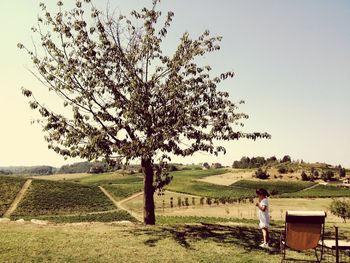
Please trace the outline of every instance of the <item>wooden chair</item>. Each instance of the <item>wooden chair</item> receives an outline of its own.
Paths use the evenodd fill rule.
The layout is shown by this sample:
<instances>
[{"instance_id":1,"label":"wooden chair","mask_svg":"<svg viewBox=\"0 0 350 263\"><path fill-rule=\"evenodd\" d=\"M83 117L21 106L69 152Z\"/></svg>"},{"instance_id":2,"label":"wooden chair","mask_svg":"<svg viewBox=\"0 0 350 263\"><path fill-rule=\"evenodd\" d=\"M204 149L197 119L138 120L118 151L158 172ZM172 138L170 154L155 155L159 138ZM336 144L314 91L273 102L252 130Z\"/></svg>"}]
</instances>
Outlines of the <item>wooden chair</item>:
<instances>
[{"instance_id":1,"label":"wooden chair","mask_svg":"<svg viewBox=\"0 0 350 263\"><path fill-rule=\"evenodd\" d=\"M286 249L289 248L298 251L302 251L311 249L315 249L315 254L318 262L322 261L323 251L324 230L325 224L326 212L322 211L287 211L285 221L285 229L281 234L280 241L281 261L283 262L286 258ZM320 252L315 248L320 247Z\"/></svg>"}]
</instances>

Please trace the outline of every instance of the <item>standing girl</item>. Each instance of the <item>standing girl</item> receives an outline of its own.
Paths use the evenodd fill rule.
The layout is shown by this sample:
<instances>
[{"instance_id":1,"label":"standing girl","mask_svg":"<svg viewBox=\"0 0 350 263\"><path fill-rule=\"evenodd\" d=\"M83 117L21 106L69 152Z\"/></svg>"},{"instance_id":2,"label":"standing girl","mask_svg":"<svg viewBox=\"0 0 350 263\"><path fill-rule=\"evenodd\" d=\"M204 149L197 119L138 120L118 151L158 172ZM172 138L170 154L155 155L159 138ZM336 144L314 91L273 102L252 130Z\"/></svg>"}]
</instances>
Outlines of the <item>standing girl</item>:
<instances>
[{"instance_id":1,"label":"standing girl","mask_svg":"<svg viewBox=\"0 0 350 263\"><path fill-rule=\"evenodd\" d=\"M266 189L257 189L256 192L257 196L259 199L259 203L256 204L256 205L258 209L258 215L260 222L259 221L259 226L262 231L263 237L263 243L259 246L263 248L268 248L269 246L269 209L268 198L269 194Z\"/></svg>"}]
</instances>

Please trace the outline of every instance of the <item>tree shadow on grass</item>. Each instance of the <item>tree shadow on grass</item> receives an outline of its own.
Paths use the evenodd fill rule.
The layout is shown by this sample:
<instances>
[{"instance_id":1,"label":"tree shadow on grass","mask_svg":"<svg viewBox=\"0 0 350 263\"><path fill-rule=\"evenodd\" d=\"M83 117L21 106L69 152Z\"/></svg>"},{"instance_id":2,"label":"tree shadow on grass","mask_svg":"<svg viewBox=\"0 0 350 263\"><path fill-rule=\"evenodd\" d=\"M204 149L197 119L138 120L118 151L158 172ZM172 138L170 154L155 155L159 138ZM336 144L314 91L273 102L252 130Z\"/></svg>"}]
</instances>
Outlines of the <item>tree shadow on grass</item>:
<instances>
[{"instance_id":1,"label":"tree shadow on grass","mask_svg":"<svg viewBox=\"0 0 350 263\"><path fill-rule=\"evenodd\" d=\"M224 246L231 245L240 247L248 251L262 250L259 246L262 240L262 235L260 229L244 226L231 226L216 224L205 224L203 223L199 225L179 225L159 227L154 227L134 229L132 231L128 230L131 234L139 236L144 235L149 238L144 243L148 246L156 246L159 241L166 239L171 238L181 246L187 249L193 249L192 244L197 241L209 241L217 243L219 245ZM275 233L271 233L271 249L266 251L271 254L279 254L279 234Z\"/></svg>"}]
</instances>

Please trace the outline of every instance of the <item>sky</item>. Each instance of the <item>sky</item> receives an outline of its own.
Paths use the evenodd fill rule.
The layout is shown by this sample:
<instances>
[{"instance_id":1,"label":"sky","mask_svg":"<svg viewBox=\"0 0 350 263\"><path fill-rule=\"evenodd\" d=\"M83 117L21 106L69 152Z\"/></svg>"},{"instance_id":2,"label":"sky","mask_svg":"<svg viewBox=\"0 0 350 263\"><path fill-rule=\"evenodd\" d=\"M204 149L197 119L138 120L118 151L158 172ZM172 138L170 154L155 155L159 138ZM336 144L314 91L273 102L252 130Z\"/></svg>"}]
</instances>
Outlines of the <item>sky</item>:
<instances>
[{"instance_id":1,"label":"sky","mask_svg":"<svg viewBox=\"0 0 350 263\"><path fill-rule=\"evenodd\" d=\"M240 107L240 111L246 113L251 117L245 123L244 130L252 132L269 132L273 137L269 140L244 140L222 143L227 149L226 155L212 156L205 153L199 153L185 159L174 157L172 161L185 163L216 162L229 165L243 156L275 156L279 158L289 154L293 160L302 160L306 162L324 162L350 168L350 27L350 0L222 0L218 1L206 0L162 0L160 7L163 11L171 10L176 14L163 49L169 52L174 49L182 33L186 31L194 38L208 28L212 35L224 36L220 51L204 57L204 64L208 64L217 72L235 71L235 78L224 83L218 88L229 92L232 101L239 101L243 99L246 103ZM38 117L36 112L29 109L28 101L21 93L21 87L30 88L34 93L43 94L45 100L45 89L28 70L33 68L25 53L16 47L19 41L31 48L33 34L30 29L35 23L39 10L38 1L30 0L0 1L0 22L2 35L0 43L0 121L0 166L31 165L45 165L59 166L79 161L75 158L67 160L48 149L40 126L30 122ZM95 5L104 10L108 8L127 15L132 9L140 9L144 6L150 6L151 0L94 0ZM55 11L54 0L46 1ZM64 5L72 4L74 0L65 0Z\"/></svg>"}]
</instances>

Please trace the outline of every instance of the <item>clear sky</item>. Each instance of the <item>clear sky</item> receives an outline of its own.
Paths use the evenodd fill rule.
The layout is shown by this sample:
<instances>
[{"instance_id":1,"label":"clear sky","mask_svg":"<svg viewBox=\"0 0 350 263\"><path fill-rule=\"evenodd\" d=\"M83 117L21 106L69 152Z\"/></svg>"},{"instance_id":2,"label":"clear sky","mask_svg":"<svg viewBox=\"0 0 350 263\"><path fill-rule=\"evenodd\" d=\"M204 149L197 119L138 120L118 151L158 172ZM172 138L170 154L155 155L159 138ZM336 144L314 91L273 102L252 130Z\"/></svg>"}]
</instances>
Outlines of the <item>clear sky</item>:
<instances>
[{"instance_id":1,"label":"clear sky","mask_svg":"<svg viewBox=\"0 0 350 263\"><path fill-rule=\"evenodd\" d=\"M161 6L164 11L171 10L176 13L165 49L171 50L184 31L188 31L194 38L207 28L214 35L224 36L221 51L205 57L205 64L210 64L217 72L235 70L236 78L223 84L220 88L229 92L233 101L245 100L246 104L239 109L251 116L245 123L246 131L268 131L272 136L272 140L259 140L254 142L246 140L225 143L227 154L214 157L204 154L197 154L184 160L179 158L172 160L186 163L209 162L219 162L228 165L244 156L274 156L281 158L288 153L293 159L302 159L308 162L325 162L350 168L350 0L223 0L219 1L205 0L163 0ZM16 43L21 42L30 47L32 33L30 29L35 22L39 9L37 0L17 0L15 1L0 1L0 23L1 27L0 56L0 118L1 122L0 135L0 166L19 165L37 165L46 164L56 166L77 161L73 160L64 161L62 157L47 149L41 129L38 125L31 125L31 121L38 116L34 111L30 110L26 99L21 94L21 86L27 87L40 94L42 87L26 68L32 68L24 52L16 48ZM151 0L114 0L109 2L110 8L126 13L133 9L138 9L150 4ZM105 8L107 0L94 0L97 6ZM63 3L73 3L67 0Z\"/></svg>"}]
</instances>

